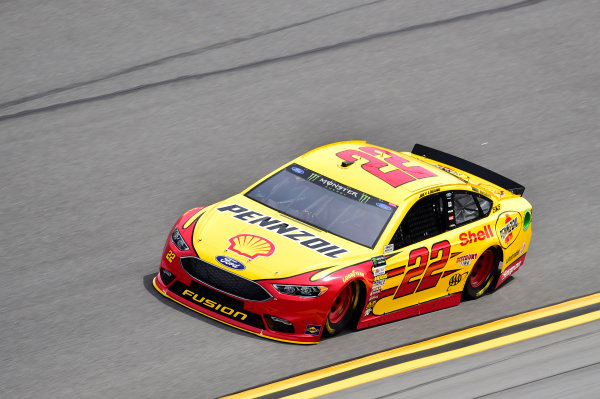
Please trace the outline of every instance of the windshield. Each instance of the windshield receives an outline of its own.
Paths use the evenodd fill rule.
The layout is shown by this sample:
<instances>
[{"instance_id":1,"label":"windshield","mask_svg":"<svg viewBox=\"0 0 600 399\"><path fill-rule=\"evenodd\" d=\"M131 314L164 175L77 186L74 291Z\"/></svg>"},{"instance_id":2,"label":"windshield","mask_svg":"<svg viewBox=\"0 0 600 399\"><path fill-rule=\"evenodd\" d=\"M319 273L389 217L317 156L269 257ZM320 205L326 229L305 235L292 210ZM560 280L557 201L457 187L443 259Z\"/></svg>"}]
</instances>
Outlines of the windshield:
<instances>
[{"instance_id":1,"label":"windshield","mask_svg":"<svg viewBox=\"0 0 600 399\"><path fill-rule=\"evenodd\" d=\"M339 183L298 165L294 164L272 176L248 192L246 196L266 206L318 228L367 247L373 248L396 208L394 205Z\"/></svg>"}]
</instances>

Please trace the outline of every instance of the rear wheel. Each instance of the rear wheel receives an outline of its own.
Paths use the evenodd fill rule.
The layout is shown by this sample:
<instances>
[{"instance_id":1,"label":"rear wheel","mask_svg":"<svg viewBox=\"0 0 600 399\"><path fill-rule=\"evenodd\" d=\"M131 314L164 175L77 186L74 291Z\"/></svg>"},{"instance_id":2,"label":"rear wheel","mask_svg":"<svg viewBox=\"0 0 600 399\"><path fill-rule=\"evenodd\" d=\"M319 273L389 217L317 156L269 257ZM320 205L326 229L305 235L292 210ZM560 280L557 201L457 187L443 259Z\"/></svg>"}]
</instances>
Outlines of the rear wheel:
<instances>
[{"instance_id":1,"label":"rear wheel","mask_svg":"<svg viewBox=\"0 0 600 399\"><path fill-rule=\"evenodd\" d=\"M495 273L498 265L498 259L494 250L490 248L485 251L478 259L476 263L473 267L465 285L464 293L467 298L476 299L485 293L491 285Z\"/></svg>"},{"instance_id":2,"label":"rear wheel","mask_svg":"<svg viewBox=\"0 0 600 399\"><path fill-rule=\"evenodd\" d=\"M332 304L326 320L325 327L326 330L329 335L333 335L339 332L347 325L353 314L358 304L358 294L359 292L357 282L353 282L343 288Z\"/></svg>"}]
</instances>

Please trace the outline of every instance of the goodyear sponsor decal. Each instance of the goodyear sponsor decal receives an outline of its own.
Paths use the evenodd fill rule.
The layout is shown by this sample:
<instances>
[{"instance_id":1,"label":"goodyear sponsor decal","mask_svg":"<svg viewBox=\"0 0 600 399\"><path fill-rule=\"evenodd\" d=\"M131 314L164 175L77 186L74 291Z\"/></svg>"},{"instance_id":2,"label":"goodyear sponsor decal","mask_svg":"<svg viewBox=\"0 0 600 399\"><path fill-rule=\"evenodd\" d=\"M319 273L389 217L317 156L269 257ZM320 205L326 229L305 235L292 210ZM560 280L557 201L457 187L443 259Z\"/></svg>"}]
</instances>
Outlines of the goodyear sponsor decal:
<instances>
[{"instance_id":1,"label":"goodyear sponsor decal","mask_svg":"<svg viewBox=\"0 0 600 399\"><path fill-rule=\"evenodd\" d=\"M294 241L307 248L331 258L338 258L338 255L348 252L348 250L333 244L309 232L302 230L298 227L266 215L248 209L237 204L232 204L217 208L218 212L230 212L232 216L249 224L253 224Z\"/></svg>"},{"instance_id":2,"label":"goodyear sponsor decal","mask_svg":"<svg viewBox=\"0 0 600 399\"><path fill-rule=\"evenodd\" d=\"M353 270L345 276L343 278L343 283L346 283L348 280L359 277L364 277L364 273L362 272Z\"/></svg>"}]
</instances>

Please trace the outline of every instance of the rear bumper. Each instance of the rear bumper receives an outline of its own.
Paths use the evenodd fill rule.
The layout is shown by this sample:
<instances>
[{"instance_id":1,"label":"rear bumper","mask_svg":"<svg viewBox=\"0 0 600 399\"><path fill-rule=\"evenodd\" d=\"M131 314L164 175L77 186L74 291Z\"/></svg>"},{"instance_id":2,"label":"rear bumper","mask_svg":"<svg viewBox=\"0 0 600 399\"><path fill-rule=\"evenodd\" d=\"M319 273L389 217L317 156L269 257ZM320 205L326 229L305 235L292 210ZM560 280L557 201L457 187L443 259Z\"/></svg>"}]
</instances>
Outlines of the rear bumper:
<instances>
[{"instance_id":1,"label":"rear bumper","mask_svg":"<svg viewBox=\"0 0 600 399\"><path fill-rule=\"evenodd\" d=\"M497 288L503 283L520 268L523 264L527 253L525 253L517 259L511 264L505 268L505 269L500 275L498 279L498 281L495 288Z\"/></svg>"}]
</instances>

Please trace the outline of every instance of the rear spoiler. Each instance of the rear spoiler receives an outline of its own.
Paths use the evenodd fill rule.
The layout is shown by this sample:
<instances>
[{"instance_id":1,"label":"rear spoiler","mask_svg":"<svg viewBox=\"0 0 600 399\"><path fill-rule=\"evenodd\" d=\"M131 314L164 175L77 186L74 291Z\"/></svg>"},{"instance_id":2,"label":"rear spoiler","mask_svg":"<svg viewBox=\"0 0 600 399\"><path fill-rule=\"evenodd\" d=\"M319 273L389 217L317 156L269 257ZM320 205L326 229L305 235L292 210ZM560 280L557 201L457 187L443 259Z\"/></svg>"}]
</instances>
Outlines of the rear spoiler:
<instances>
[{"instance_id":1,"label":"rear spoiler","mask_svg":"<svg viewBox=\"0 0 600 399\"><path fill-rule=\"evenodd\" d=\"M526 187L519 184L514 181L488 169L450 154L416 143L411 152L412 154L421 156L456 168L462 171L473 175L488 181L498 186L511 192L516 195L522 196Z\"/></svg>"}]
</instances>

